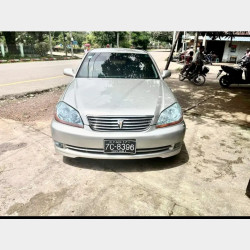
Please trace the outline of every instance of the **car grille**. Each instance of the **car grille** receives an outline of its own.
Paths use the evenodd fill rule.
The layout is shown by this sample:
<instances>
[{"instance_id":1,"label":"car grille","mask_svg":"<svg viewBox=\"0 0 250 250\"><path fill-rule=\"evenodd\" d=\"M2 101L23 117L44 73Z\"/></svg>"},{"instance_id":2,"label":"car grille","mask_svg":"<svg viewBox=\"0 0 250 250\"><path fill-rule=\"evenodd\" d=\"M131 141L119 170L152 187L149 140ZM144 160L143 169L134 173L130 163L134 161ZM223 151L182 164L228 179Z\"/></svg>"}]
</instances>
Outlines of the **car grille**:
<instances>
[{"instance_id":1,"label":"car grille","mask_svg":"<svg viewBox=\"0 0 250 250\"><path fill-rule=\"evenodd\" d=\"M92 130L97 131L115 131L113 132L122 131L143 131L148 129L152 120L153 116L101 116L88 116L89 124ZM120 121L122 121L122 126L119 126Z\"/></svg>"},{"instance_id":2,"label":"car grille","mask_svg":"<svg viewBox=\"0 0 250 250\"><path fill-rule=\"evenodd\" d=\"M104 150L99 148L88 148L78 147L70 145L66 145L65 143L65 148L68 149L76 151L85 153L100 154L104 154ZM148 148L136 149L136 155L141 154L146 154L157 153L165 151L170 150L172 149L171 145L169 145L167 146L160 147L154 148ZM122 154L121 152L120 155ZM119 155L118 153L117 155Z\"/></svg>"}]
</instances>

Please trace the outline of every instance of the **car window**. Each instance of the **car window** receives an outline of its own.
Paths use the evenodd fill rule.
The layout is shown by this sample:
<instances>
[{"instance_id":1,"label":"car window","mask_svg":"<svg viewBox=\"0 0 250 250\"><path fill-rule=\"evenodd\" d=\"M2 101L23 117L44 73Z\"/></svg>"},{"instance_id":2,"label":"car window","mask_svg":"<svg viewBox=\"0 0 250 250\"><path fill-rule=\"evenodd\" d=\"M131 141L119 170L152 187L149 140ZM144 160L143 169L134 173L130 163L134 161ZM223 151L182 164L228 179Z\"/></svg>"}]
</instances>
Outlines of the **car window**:
<instances>
[{"instance_id":1,"label":"car window","mask_svg":"<svg viewBox=\"0 0 250 250\"><path fill-rule=\"evenodd\" d=\"M89 52L85 58L78 72L77 77L80 78L123 78L146 79L159 79L159 76L155 67L149 55L147 54L125 53L115 53L105 52L99 53Z\"/></svg>"}]
</instances>

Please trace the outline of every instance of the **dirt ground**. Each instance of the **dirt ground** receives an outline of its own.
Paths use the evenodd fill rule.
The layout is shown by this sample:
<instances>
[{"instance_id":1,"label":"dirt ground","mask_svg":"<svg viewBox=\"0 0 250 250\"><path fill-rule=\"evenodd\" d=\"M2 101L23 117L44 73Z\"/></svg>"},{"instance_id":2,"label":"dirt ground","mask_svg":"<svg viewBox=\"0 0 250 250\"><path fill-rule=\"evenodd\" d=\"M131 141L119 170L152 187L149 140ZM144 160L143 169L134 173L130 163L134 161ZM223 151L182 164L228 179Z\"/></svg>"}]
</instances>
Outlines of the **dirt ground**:
<instances>
[{"instance_id":1,"label":"dirt ground","mask_svg":"<svg viewBox=\"0 0 250 250\"><path fill-rule=\"evenodd\" d=\"M203 86L196 86L192 83L186 80L183 82L178 81L178 75L176 72L167 82L180 103L185 113L195 115L201 116L243 126L250 127L250 86L234 86L228 89L222 89L218 83L218 80L209 79L209 81ZM40 121L52 119L56 105L66 86L62 86L43 93L39 93L29 94L22 97L3 100L0 101L0 117L23 122L31 122Z\"/></svg>"},{"instance_id":2,"label":"dirt ground","mask_svg":"<svg viewBox=\"0 0 250 250\"><path fill-rule=\"evenodd\" d=\"M229 123L250 127L250 85L246 86L242 85L235 85L227 89L221 88L218 82L215 78L210 76L204 86L196 86L192 83L186 80L182 82L178 81L178 74L175 74L167 81L172 90L180 103L186 114L190 114L202 116L217 120L222 121Z\"/></svg>"},{"instance_id":3,"label":"dirt ground","mask_svg":"<svg viewBox=\"0 0 250 250\"><path fill-rule=\"evenodd\" d=\"M0 101L0 117L17 121L34 124L35 121L47 120L51 120L53 117L56 105L59 99L65 88L66 87L59 87L61 88L56 88L46 92L42 93L32 94L28 94L22 97L18 98L8 99Z\"/></svg>"}]
</instances>

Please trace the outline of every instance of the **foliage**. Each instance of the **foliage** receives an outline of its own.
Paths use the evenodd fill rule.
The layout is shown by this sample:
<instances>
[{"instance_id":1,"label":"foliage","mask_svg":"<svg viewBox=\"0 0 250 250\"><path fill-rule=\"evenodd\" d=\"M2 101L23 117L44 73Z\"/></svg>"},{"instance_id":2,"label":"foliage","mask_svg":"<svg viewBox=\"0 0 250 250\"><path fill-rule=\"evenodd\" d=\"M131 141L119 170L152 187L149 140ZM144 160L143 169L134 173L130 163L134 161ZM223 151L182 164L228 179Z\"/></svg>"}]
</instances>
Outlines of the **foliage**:
<instances>
[{"instance_id":1,"label":"foliage","mask_svg":"<svg viewBox=\"0 0 250 250\"><path fill-rule=\"evenodd\" d=\"M0 43L4 43L5 44L6 43L5 38L5 37L1 35L1 32L0 35Z\"/></svg>"},{"instance_id":2,"label":"foliage","mask_svg":"<svg viewBox=\"0 0 250 250\"><path fill-rule=\"evenodd\" d=\"M95 34L94 36L93 32L91 32L86 36L85 43L88 43L92 45L92 47L94 43L95 45Z\"/></svg>"},{"instance_id":3,"label":"foliage","mask_svg":"<svg viewBox=\"0 0 250 250\"><path fill-rule=\"evenodd\" d=\"M150 42L150 33L148 32L132 32L131 34L132 44L137 48L141 48L145 50L146 50L148 45Z\"/></svg>"},{"instance_id":4,"label":"foliage","mask_svg":"<svg viewBox=\"0 0 250 250\"><path fill-rule=\"evenodd\" d=\"M101 47L106 47L107 44L109 44L113 46L116 44L116 33L114 32L92 32L94 36L94 42L98 44Z\"/></svg>"},{"instance_id":5,"label":"foliage","mask_svg":"<svg viewBox=\"0 0 250 250\"><path fill-rule=\"evenodd\" d=\"M16 32L16 43L32 44L36 43L35 42L34 37L31 33L32 32Z\"/></svg>"},{"instance_id":6,"label":"foliage","mask_svg":"<svg viewBox=\"0 0 250 250\"><path fill-rule=\"evenodd\" d=\"M19 53L15 45L16 41L15 42L16 36L16 32L2 32L2 34L5 38L6 44L7 44L9 53L14 55L15 54L19 54Z\"/></svg>"},{"instance_id":7,"label":"foliage","mask_svg":"<svg viewBox=\"0 0 250 250\"><path fill-rule=\"evenodd\" d=\"M78 46L81 48L85 41L86 40L87 32L72 32L72 36L75 42L76 41L78 42Z\"/></svg>"},{"instance_id":8,"label":"foliage","mask_svg":"<svg viewBox=\"0 0 250 250\"><path fill-rule=\"evenodd\" d=\"M151 32L151 34L150 34L153 40L156 41L167 43L173 42L172 41L173 36L172 32L157 31L155 32Z\"/></svg>"},{"instance_id":9,"label":"foliage","mask_svg":"<svg viewBox=\"0 0 250 250\"><path fill-rule=\"evenodd\" d=\"M86 43L90 43L92 48L93 47L97 46L98 47L106 47L107 43L108 44L112 47L116 47L117 45L117 33L119 33L119 47L130 47L131 45L130 40L129 42L128 32L121 31L117 32L104 32L94 31L96 32L92 32L86 36Z\"/></svg>"},{"instance_id":10,"label":"foliage","mask_svg":"<svg viewBox=\"0 0 250 250\"><path fill-rule=\"evenodd\" d=\"M45 42L39 42L35 44L35 49L36 53L40 55L40 56L44 56L48 53L49 49L49 44Z\"/></svg>"},{"instance_id":11,"label":"foliage","mask_svg":"<svg viewBox=\"0 0 250 250\"><path fill-rule=\"evenodd\" d=\"M119 42L119 47L124 48L130 48L132 45L131 41L127 38L128 39L124 39Z\"/></svg>"}]
</instances>

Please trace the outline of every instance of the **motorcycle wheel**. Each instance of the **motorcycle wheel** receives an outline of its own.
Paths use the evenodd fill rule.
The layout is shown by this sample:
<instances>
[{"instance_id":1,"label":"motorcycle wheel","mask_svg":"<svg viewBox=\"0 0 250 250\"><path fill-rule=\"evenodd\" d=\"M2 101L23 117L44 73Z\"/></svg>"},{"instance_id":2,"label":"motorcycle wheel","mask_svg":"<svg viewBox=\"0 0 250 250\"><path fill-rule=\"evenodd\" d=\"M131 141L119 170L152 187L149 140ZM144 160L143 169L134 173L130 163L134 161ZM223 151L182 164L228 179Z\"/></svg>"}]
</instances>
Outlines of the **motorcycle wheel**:
<instances>
[{"instance_id":1,"label":"motorcycle wheel","mask_svg":"<svg viewBox=\"0 0 250 250\"><path fill-rule=\"evenodd\" d=\"M230 85L231 84L228 76L226 75L225 75L221 77L219 81L219 82L221 86L221 87L226 88L228 88Z\"/></svg>"},{"instance_id":2,"label":"motorcycle wheel","mask_svg":"<svg viewBox=\"0 0 250 250\"><path fill-rule=\"evenodd\" d=\"M206 80L204 76L202 75L196 75L193 79L194 84L198 86L200 86L204 84Z\"/></svg>"},{"instance_id":3,"label":"motorcycle wheel","mask_svg":"<svg viewBox=\"0 0 250 250\"><path fill-rule=\"evenodd\" d=\"M182 75L184 74L179 74L179 79L180 81L184 81L186 77L184 76Z\"/></svg>"}]
</instances>

